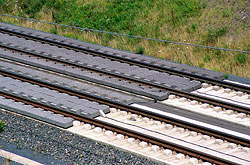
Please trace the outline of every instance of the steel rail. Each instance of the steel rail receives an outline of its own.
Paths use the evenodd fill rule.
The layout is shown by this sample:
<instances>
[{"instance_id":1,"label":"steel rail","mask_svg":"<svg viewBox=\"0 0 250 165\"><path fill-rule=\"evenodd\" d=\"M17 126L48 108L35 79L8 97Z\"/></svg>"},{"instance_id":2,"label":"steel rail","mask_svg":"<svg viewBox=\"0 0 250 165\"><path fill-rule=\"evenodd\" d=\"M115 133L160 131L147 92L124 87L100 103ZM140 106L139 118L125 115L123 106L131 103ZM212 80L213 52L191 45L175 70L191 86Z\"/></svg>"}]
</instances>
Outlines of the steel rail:
<instances>
[{"instance_id":1,"label":"steel rail","mask_svg":"<svg viewBox=\"0 0 250 165\"><path fill-rule=\"evenodd\" d=\"M156 145L161 146L159 147L167 148L171 150L185 154L190 156L195 157L204 161L207 161L212 163L221 165L233 163L231 161L223 159L218 157L214 157L208 154L201 152L176 144L148 135L143 134L123 127L116 125L103 121L102 121L92 118L80 115L69 112L53 107L32 101L21 97L15 96L1 92L0 91L0 96L20 102L22 102L26 104L31 105L35 107L45 109L43 110L51 111L55 113L64 115L64 116L73 118L73 119L99 127L119 133L124 135L130 137Z\"/></svg>"},{"instance_id":2,"label":"steel rail","mask_svg":"<svg viewBox=\"0 0 250 165\"><path fill-rule=\"evenodd\" d=\"M81 65L64 60L59 59L57 58L49 57L39 53L8 45L4 45L0 43L0 47L2 47L20 52L25 53L42 58L44 58L48 60L52 60L66 65L70 65L74 67L77 67L81 69L92 70L90 71L98 72L104 74L109 75L130 81L145 85L147 86L156 88L161 89L170 93L181 97L185 97L189 99L198 101L216 106L219 106L226 109L230 109L235 111L242 112L248 114L250 114L250 107L246 107L244 106L238 105L228 102L226 102L212 98L191 93L177 90L158 84L154 84L153 82L146 82L140 79L135 79L120 74L112 73L109 72L104 70ZM74 74L70 76L74 77ZM8 59L11 60L15 60L13 59ZM99 82L94 82L97 83Z\"/></svg>"},{"instance_id":3,"label":"steel rail","mask_svg":"<svg viewBox=\"0 0 250 165\"><path fill-rule=\"evenodd\" d=\"M87 49L80 47L76 45L72 45L55 40L45 39L47 38L42 38L38 36L32 36L28 34L23 34L15 31L11 31L7 29L0 29L0 32L4 32L8 34L15 34L15 36L19 36L27 38L31 40L34 40L56 46L61 47L80 52L91 54L91 55L100 56L125 63L131 64L157 71L164 72L171 74L180 76L184 76L188 78L208 83L213 85L217 85L226 88L228 88L248 93L250 93L250 87L249 87L239 84L232 83L212 78L199 75L197 75L190 73L172 69L170 68L165 68L161 66L147 63L144 63L144 62L126 58L121 57L114 54L113 54L102 52L97 51L93 49Z\"/></svg>"},{"instance_id":4,"label":"steel rail","mask_svg":"<svg viewBox=\"0 0 250 165\"><path fill-rule=\"evenodd\" d=\"M198 132L228 141L245 146L250 147L250 143L249 140L232 135L227 134L211 129L196 125L193 124L188 122L182 121L166 116L152 112L146 111L140 108L133 107L120 102L115 101L98 96L83 92L70 88L62 87L62 86L35 79L35 78L30 77L26 77L0 69L0 74L4 76L9 77L34 84L64 93L75 96L85 99L97 102L101 104L105 104L106 105L133 113L150 118L181 127Z\"/></svg>"}]
</instances>

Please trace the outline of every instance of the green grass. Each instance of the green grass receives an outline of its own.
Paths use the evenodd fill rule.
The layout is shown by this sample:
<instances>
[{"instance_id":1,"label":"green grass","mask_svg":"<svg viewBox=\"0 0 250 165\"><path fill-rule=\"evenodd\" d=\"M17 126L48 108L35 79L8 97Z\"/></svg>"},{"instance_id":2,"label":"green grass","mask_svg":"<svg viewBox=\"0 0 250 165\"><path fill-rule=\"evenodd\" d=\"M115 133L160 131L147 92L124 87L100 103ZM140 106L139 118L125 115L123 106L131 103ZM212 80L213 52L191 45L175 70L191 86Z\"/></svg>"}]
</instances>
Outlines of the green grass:
<instances>
[{"instance_id":1,"label":"green grass","mask_svg":"<svg viewBox=\"0 0 250 165\"><path fill-rule=\"evenodd\" d=\"M17 3L21 10L17 11L16 15L32 18L39 18L39 11L49 13L53 11L53 18L54 22L94 29L106 30L116 32L128 32L133 35L140 35L145 36L149 35L154 37L147 32L152 31L156 33L161 25L167 22L174 23L179 25L183 22L186 22L188 17L198 15L203 5L197 0L173 0L165 1L161 0L157 2L150 0L141 0L137 1L131 0L126 0L88 1L80 1L74 0L70 1L64 0L22 0ZM143 19L147 19L152 13L145 11L150 11L152 9L161 11L164 13L158 15L160 19L153 26L150 24L145 24L143 20L139 21L138 18ZM2 8L3 12L8 12L12 11L6 3L8 2L2 0L4 4ZM13 0L8 3L15 5Z\"/></svg>"},{"instance_id":2,"label":"green grass","mask_svg":"<svg viewBox=\"0 0 250 165\"><path fill-rule=\"evenodd\" d=\"M6 126L6 123L0 120L0 132L2 132L3 131L5 126Z\"/></svg>"},{"instance_id":3,"label":"green grass","mask_svg":"<svg viewBox=\"0 0 250 165\"><path fill-rule=\"evenodd\" d=\"M246 63L246 57L248 57L244 54L237 54L235 57L235 59L236 63L242 65Z\"/></svg>"},{"instance_id":4,"label":"green grass","mask_svg":"<svg viewBox=\"0 0 250 165\"><path fill-rule=\"evenodd\" d=\"M212 29L208 29L208 31L206 35L205 39L207 43L213 43L220 37L226 34L227 30L227 29L226 27L222 27L220 28Z\"/></svg>"},{"instance_id":5,"label":"green grass","mask_svg":"<svg viewBox=\"0 0 250 165\"><path fill-rule=\"evenodd\" d=\"M190 43L241 50L250 50L250 38L249 21L239 14L239 11L249 11L250 7L248 0L232 0L225 2L219 1L197 0L160 0L156 1L150 0L74 0L70 1L66 0L20 0L16 2L15 0L0 0L0 12L25 17L38 19L46 21L59 23L87 28L116 32L125 34ZM115 36L108 34L82 32L78 30L62 28L44 24L32 23L4 17L0 17L4 21L31 28L65 36L89 42L120 49L134 52L140 54L144 54L164 59L222 72L226 74L232 74L245 77L250 77L250 59L249 55L239 55L236 53L183 46L131 38Z\"/></svg>"},{"instance_id":6,"label":"green grass","mask_svg":"<svg viewBox=\"0 0 250 165\"><path fill-rule=\"evenodd\" d=\"M137 49L135 51L136 54L144 54L145 49L144 48L140 46L141 47L137 47Z\"/></svg>"},{"instance_id":7,"label":"green grass","mask_svg":"<svg viewBox=\"0 0 250 165\"><path fill-rule=\"evenodd\" d=\"M57 34L58 33L56 28L52 28L48 31L53 34Z\"/></svg>"}]
</instances>

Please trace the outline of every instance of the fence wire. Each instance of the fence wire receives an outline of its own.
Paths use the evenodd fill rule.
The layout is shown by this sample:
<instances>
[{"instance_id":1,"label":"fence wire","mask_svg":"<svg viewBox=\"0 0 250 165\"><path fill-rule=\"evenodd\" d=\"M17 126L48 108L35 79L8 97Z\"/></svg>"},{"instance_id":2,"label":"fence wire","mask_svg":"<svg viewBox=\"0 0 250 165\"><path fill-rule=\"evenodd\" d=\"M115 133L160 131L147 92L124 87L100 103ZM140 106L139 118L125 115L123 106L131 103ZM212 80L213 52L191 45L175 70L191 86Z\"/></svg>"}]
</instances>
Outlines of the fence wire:
<instances>
[{"instance_id":1,"label":"fence wire","mask_svg":"<svg viewBox=\"0 0 250 165\"><path fill-rule=\"evenodd\" d=\"M70 28L83 30L84 31L92 32L103 33L119 36L128 37L133 38L146 40L160 42L168 43L173 44L189 46L196 47L211 49L226 51L236 52L250 54L250 51L239 50L223 48L207 46L203 45L199 45L195 44L186 43L171 41L166 40L156 39L144 37L130 35L113 32L104 31L100 30L85 28L74 26L67 25L50 22L43 21L34 19L26 18L10 15L0 13L0 16L4 16L19 19L26 20L34 22L38 22L48 24L53 25Z\"/></svg>"}]
</instances>

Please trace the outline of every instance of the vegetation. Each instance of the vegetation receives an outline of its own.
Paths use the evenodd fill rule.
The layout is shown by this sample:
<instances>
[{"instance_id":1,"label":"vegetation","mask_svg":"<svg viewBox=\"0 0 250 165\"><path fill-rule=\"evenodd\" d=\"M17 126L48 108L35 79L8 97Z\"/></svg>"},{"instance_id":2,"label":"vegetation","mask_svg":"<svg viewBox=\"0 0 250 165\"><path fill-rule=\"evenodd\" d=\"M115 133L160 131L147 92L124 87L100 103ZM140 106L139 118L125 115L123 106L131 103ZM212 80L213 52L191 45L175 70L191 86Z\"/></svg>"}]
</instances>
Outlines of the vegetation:
<instances>
[{"instance_id":1,"label":"vegetation","mask_svg":"<svg viewBox=\"0 0 250 165\"><path fill-rule=\"evenodd\" d=\"M246 55L244 54L237 54L235 57L236 62L241 65L245 64L246 62Z\"/></svg>"},{"instance_id":2,"label":"vegetation","mask_svg":"<svg viewBox=\"0 0 250 165\"><path fill-rule=\"evenodd\" d=\"M0 120L0 132L2 132L3 131L5 126L6 126L6 123Z\"/></svg>"},{"instance_id":3,"label":"vegetation","mask_svg":"<svg viewBox=\"0 0 250 165\"><path fill-rule=\"evenodd\" d=\"M136 1L132 0L73 0L69 1L65 0L0 0L0 12L25 17L64 24L77 26L86 28L102 30L126 34L168 40L219 47L241 50L250 50L249 37L250 33L249 26L249 13L250 7L248 0L233 0L227 1L205 0L160 0L156 1L150 0L140 0ZM187 64L225 73L225 75L232 74L245 77L250 77L250 58L248 54L240 54L229 52L192 47L183 46L131 38L99 33L93 33L72 29L63 28L55 26L10 18L0 16L1 20L7 22L52 33L85 41L125 50L132 51L138 54L144 54L173 61Z\"/></svg>"},{"instance_id":4,"label":"vegetation","mask_svg":"<svg viewBox=\"0 0 250 165\"><path fill-rule=\"evenodd\" d=\"M144 48L140 46L141 47L137 47L135 51L136 54L144 54Z\"/></svg>"}]
</instances>

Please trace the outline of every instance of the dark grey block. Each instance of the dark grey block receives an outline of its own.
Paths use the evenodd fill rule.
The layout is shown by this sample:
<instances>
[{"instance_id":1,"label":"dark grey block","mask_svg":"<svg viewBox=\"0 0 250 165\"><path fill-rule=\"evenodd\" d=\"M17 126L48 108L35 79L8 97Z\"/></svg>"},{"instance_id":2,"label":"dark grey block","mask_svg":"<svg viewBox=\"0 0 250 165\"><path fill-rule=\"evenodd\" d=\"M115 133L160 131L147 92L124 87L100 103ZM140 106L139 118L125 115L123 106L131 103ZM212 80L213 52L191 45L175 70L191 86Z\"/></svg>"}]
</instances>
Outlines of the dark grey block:
<instances>
[{"instance_id":1,"label":"dark grey block","mask_svg":"<svg viewBox=\"0 0 250 165\"><path fill-rule=\"evenodd\" d=\"M222 73L216 72L209 70L201 68L197 68L197 67L190 66L183 64L176 64L178 69L180 70L182 69L186 71L186 72L193 73L195 74L204 76L213 78L218 79L222 79L224 78L224 74Z\"/></svg>"},{"instance_id":2,"label":"dark grey block","mask_svg":"<svg viewBox=\"0 0 250 165\"><path fill-rule=\"evenodd\" d=\"M8 110L14 112L16 112L18 109L11 107L8 105L0 103L0 108Z\"/></svg>"},{"instance_id":3,"label":"dark grey block","mask_svg":"<svg viewBox=\"0 0 250 165\"><path fill-rule=\"evenodd\" d=\"M90 80L94 81L98 83L102 83L102 80L106 79L106 76L100 76L99 74L95 73L88 73L90 74L85 74L83 75L85 79L86 78L88 80Z\"/></svg>"},{"instance_id":4,"label":"dark grey block","mask_svg":"<svg viewBox=\"0 0 250 165\"><path fill-rule=\"evenodd\" d=\"M158 72L159 73L149 75L144 77L147 79L152 80L162 81L163 78L164 80L163 81L167 79L169 79L169 74L166 74L165 72L164 77L162 77L162 73Z\"/></svg>"},{"instance_id":5,"label":"dark grey block","mask_svg":"<svg viewBox=\"0 0 250 165\"><path fill-rule=\"evenodd\" d=\"M4 83L10 81L8 80L12 80L12 78L3 76L2 76L0 78L0 85L2 85ZM9 68L0 68L2 70L9 70Z\"/></svg>"},{"instance_id":6,"label":"dark grey block","mask_svg":"<svg viewBox=\"0 0 250 165\"><path fill-rule=\"evenodd\" d=\"M232 75L228 75L228 78L227 79L232 81L236 81L244 84L250 84L250 79L249 78L245 78Z\"/></svg>"},{"instance_id":7,"label":"dark grey block","mask_svg":"<svg viewBox=\"0 0 250 165\"><path fill-rule=\"evenodd\" d=\"M91 49L95 50L99 50L102 52L107 51L106 53L111 55L118 56L122 56L129 59L132 59L140 61L145 61L146 63L150 63L156 65L165 65L165 66L179 69L183 69L189 71L200 74L204 74L204 70L197 68L181 64L179 64L172 62L164 60L162 60L150 57L149 56L139 55L128 52L101 46L99 45L92 44L71 39L64 37L50 34L46 33L39 32L32 30L32 33L37 34L39 34L43 37L47 37L53 39L63 40L67 43L71 43L78 46L79 47L88 47ZM210 76L216 76L216 74L218 74L217 77L219 77L223 76L223 74L219 74L215 72L216 73L215 75L212 71L207 73ZM25 29L25 31L29 30L30 29ZM16 27L14 28L18 28L20 27ZM195 69L194 71L191 69Z\"/></svg>"},{"instance_id":8,"label":"dark grey block","mask_svg":"<svg viewBox=\"0 0 250 165\"><path fill-rule=\"evenodd\" d=\"M34 107L30 105L26 105L22 103L18 102L14 103L10 105L6 105L11 108L12 108L12 112L13 111L20 114L26 115L30 117L31 117L30 114L32 112L34 108ZM10 110L9 108L6 109Z\"/></svg>"},{"instance_id":9,"label":"dark grey block","mask_svg":"<svg viewBox=\"0 0 250 165\"><path fill-rule=\"evenodd\" d=\"M98 109L96 109L89 107L83 107L80 109L78 109L78 112L82 115L88 116L91 117L96 117L100 115L100 113Z\"/></svg>"},{"instance_id":10,"label":"dark grey block","mask_svg":"<svg viewBox=\"0 0 250 165\"><path fill-rule=\"evenodd\" d=\"M98 110L102 110L105 114L106 113L110 112L110 107L106 105L99 105L98 108Z\"/></svg>"},{"instance_id":11,"label":"dark grey block","mask_svg":"<svg viewBox=\"0 0 250 165\"><path fill-rule=\"evenodd\" d=\"M73 126L73 121L74 119L67 117L62 116L64 115L54 114L50 116L48 116L46 117L46 121L47 121L53 124L57 125L61 127L66 128Z\"/></svg>"},{"instance_id":12,"label":"dark grey block","mask_svg":"<svg viewBox=\"0 0 250 165\"><path fill-rule=\"evenodd\" d=\"M128 72L132 71L139 68L136 67L138 66L131 67L128 65L116 64L118 65L109 69L112 69L118 71L116 72L127 73L128 75Z\"/></svg>"},{"instance_id":13,"label":"dark grey block","mask_svg":"<svg viewBox=\"0 0 250 165\"><path fill-rule=\"evenodd\" d=\"M88 91L96 93L100 95L108 95L113 91L111 90L106 88L98 87L93 87L92 85L92 88L89 88Z\"/></svg>"},{"instance_id":14,"label":"dark grey block","mask_svg":"<svg viewBox=\"0 0 250 165\"><path fill-rule=\"evenodd\" d=\"M33 118L47 122L65 128L67 128L73 125L73 119L71 118L65 117L61 115L57 114L52 113L54 112L46 111L42 110L44 109L38 108L34 108L34 107L30 105L26 105L22 103L18 102L13 102L15 103L5 105L7 104L0 103L0 107L14 112L28 116ZM8 102L12 102L14 100L9 100L8 98Z\"/></svg>"},{"instance_id":15,"label":"dark grey block","mask_svg":"<svg viewBox=\"0 0 250 165\"><path fill-rule=\"evenodd\" d=\"M14 100L6 99L0 99L0 104L8 105L14 103Z\"/></svg>"},{"instance_id":16,"label":"dark grey block","mask_svg":"<svg viewBox=\"0 0 250 165\"><path fill-rule=\"evenodd\" d=\"M20 88L19 86L12 84L4 83L6 84L2 84L3 86L9 90L14 90Z\"/></svg>"},{"instance_id":17,"label":"dark grey block","mask_svg":"<svg viewBox=\"0 0 250 165\"><path fill-rule=\"evenodd\" d=\"M193 90L191 91L199 89L200 87L201 89L201 82L200 81L192 80L190 83L192 84L192 88Z\"/></svg>"},{"instance_id":18,"label":"dark grey block","mask_svg":"<svg viewBox=\"0 0 250 165\"><path fill-rule=\"evenodd\" d=\"M75 73L76 69L68 68L64 68L63 70L59 70L55 67L57 67L57 64L52 64L47 65L48 63L49 62L41 61L40 60L40 64L43 65L44 68L47 68L51 70L55 70L60 72L61 73L65 73L69 75L73 75L88 80L106 85L108 85L116 88L120 88L129 92L131 92L142 95L149 96L149 95L144 93L146 93L140 86L139 88L137 84L128 84L123 82L121 83L118 79L118 81L115 79L108 79L108 81L106 76L101 76L98 74L92 74L89 72L83 72L85 73L81 75L80 73L77 74ZM139 73L142 77L146 75L144 74L153 74L153 73L146 69L138 69L138 72L137 77ZM127 66L128 68L132 66L130 66L126 64L123 64L121 63L122 66ZM51 77L48 77L48 79L51 79ZM36 63L38 63L37 60ZM79 70L77 71L78 73L79 71ZM172 86L172 84L169 85ZM164 81L165 83L165 80ZM175 84L176 86L176 83Z\"/></svg>"},{"instance_id":19,"label":"dark grey block","mask_svg":"<svg viewBox=\"0 0 250 165\"><path fill-rule=\"evenodd\" d=\"M93 86L93 85L88 84L86 83L82 83L74 81L72 81L70 85L74 87L76 87L80 89L84 89L87 90L94 87Z\"/></svg>"},{"instance_id":20,"label":"dark grey block","mask_svg":"<svg viewBox=\"0 0 250 165\"><path fill-rule=\"evenodd\" d=\"M43 103L48 102L56 98L54 96L46 95L39 94L38 96L37 94L37 97L43 99L41 100L45 100L42 102L45 102ZM47 104L48 103L46 103L46 104Z\"/></svg>"},{"instance_id":21,"label":"dark grey block","mask_svg":"<svg viewBox=\"0 0 250 165\"><path fill-rule=\"evenodd\" d=\"M62 96L63 97L54 97L51 99L47 101L57 104L62 104L66 102L67 100L67 98ZM46 99L46 98L45 97L45 99Z\"/></svg>"},{"instance_id":22,"label":"dark grey block","mask_svg":"<svg viewBox=\"0 0 250 165\"><path fill-rule=\"evenodd\" d=\"M85 106L86 108L86 106L82 104L77 104L79 105L72 106L72 109L76 110L77 111L78 111L84 108Z\"/></svg>"},{"instance_id":23,"label":"dark grey block","mask_svg":"<svg viewBox=\"0 0 250 165\"><path fill-rule=\"evenodd\" d=\"M87 101L89 102L86 102L86 104L83 104L87 107L95 108L99 107L100 104L96 102L91 101Z\"/></svg>"},{"instance_id":24,"label":"dark grey block","mask_svg":"<svg viewBox=\"0 0 250 165\"><path fill-rule=\"evenodd\" d=\"M72 102L68 100L64 102L63 101L63 105L68 106L66 107L71 107L77 105L79 105L76 100L76 102Z\"/></svg>"},{"instance_id":25,"label":"dark grey block","mask_svg":"<svg viewBox=\"0 0 250 165\"><path fill-rule=\"evenodd\" d=\"M149 69L141 68L137 68L139 69L133 70L126 72L126 74L131 75L135 75L139 77L143 78L151 74L152 74Z\"/></svg>"},{"instance_id":26,"label":"dark grey block","mask_svg":"<svg viewBox=\"0 0 250 165\"><path fill-rule=\"evenodd\" d=\"M32 108L32 112L31 110L29 116L43 121L45 120L46 122L45 118L53 114L54 113L49 111L45 111L42 109L38 108L34 108L33 110Z\"/></svg>"}]
</instances>

